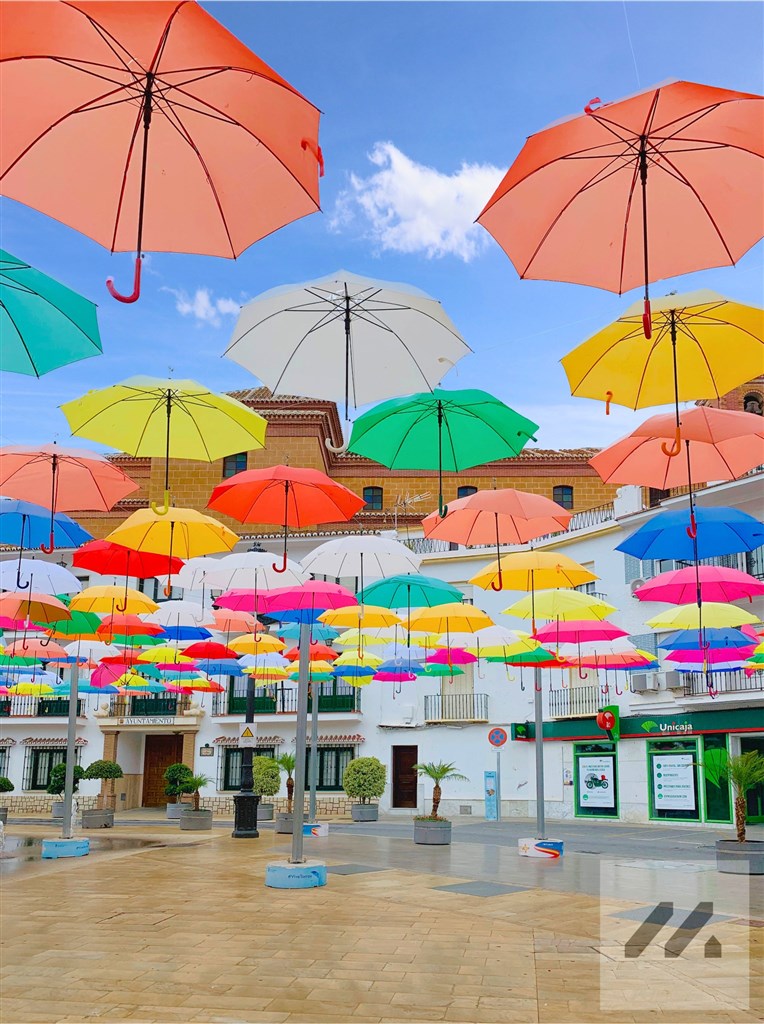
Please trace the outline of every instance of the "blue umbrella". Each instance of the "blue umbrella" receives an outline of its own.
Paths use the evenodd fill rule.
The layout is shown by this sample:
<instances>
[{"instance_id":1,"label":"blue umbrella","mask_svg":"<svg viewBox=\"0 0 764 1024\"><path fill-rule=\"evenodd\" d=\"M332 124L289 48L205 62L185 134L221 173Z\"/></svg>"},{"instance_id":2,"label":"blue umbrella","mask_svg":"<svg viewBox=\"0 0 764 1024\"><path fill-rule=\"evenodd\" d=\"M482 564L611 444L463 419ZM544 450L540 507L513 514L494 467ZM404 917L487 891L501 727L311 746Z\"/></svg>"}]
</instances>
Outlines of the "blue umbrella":
<instances>
[{"instance_id":1,"label":"blue umbrella","mask_svg":"<svg viewBox=\"0 0 764 1024\"><path fill-rule=\"evenodd\" d=\"M208 639L212 636L211 632L204 627L200 627L180 625L172 626L167 624L161 634L156 635L162 639L181 641L192 641Z\"/></svg>"},{"instance_id":2,"label":"blue umbrella","mask_svg":"<svg viewBox=\"0 0 764 1024\"><path fill-rule=\"evenodd\" d=\"M408 672L419 675L423 674L425 670L422 662L414 659L400 658L393 658L385 661L377 667L376 672Z\"/></svg>"},{"instance_id":3,"label":"blue umbrella","mask_svg":"<svg viewBox=\"0 0 764 1024\"><path fill-rule=\"evenodd\" d=\"M737 628L706 627L704 631L705 642L713 649L730 647L731 656L734 656L734 648L749 647L757 641ZM675 631L657 643L661 649L672 650L695 650L698 646L698 629L686 629Z\"/></svg>"},{"instance_id":4,"label":"blue umbrella","mask_svg":"<svg viewBox=\"0 0 764 1024\"><path fill-rule=\"evenodd\" d=\"M764 544L764 523L741 511L729 507L707 508L696 506L694 510L697 536L690 535L690 509L660 512L615 548L638 559L672 559L686 562L729 554L750 551Z\"/></svg>"},{"instance_id":5,"label":"blue umbrella","mask_svg":"<svg viewBox=\"0 0 764 1024\"><path fill-rule=\"evenodd\" d=\"M51 510L42 506L17 499L0 497L0 544L19 547L19 569L17 573L17 589L22 590L29 588L29 582L22 585L20 567L24 548L47 547L52 536L54 545L59 548L78 547L94 537L68 516L62 513L55 513L53 517L53 525L51 534Z\"/></svg>"},{"instance_id":6,"label":"blue umbrella","mask_svg":"<svg viewBox=\"0 0 764 1024\"><path fill-rule=\"evenodd\" d=\"M198 663L198 670L209 676L230 676L239 677L245 675L237 660L232 659L215 661L211 660L203 660Z\"/></svg>"}]
</instances>

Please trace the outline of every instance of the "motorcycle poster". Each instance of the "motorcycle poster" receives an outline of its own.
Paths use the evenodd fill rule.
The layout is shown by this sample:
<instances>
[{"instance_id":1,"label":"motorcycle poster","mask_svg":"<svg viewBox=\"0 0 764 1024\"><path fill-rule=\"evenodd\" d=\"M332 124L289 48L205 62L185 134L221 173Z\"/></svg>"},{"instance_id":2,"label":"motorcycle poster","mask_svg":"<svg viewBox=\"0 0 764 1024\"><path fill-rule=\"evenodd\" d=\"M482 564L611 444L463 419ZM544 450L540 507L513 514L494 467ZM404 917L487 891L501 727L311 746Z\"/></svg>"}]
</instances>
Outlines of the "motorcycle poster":
<instances>
[{"instance_id":1,"label":"motorcycle poster","mask_svg":"<svg viewBox=\"0 0 764 1024\"><path fill-rule=\"evenodd\" d=\"M577 762L578 774L578 795L580 808L593 807L613 809L616 801L615 784L615 760L613 754L604 756L585 756L579 757Z\"/></svg>"}]
</instances>

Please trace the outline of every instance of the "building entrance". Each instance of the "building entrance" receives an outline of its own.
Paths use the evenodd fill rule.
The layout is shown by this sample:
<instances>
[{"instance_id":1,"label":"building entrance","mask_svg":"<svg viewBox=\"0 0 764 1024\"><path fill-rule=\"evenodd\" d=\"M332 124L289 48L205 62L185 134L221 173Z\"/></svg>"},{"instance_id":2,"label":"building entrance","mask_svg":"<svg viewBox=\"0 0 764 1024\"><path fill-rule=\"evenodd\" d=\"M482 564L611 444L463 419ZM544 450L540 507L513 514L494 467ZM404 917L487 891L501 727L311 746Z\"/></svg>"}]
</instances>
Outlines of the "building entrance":
<instances>
[{"instance_id":1,"label":"building entrance","mask_svg":"<svg viewBox=\"0 0 764 1024\"><path fill-rule=\"evenodd\" d=\"M417 786L418 778L413 766L418 762L418 746L392 746L392 807L417 808Z\"/></svg>"},{"instance_id":2,"label":"building entrance","mask_svg":"<svg viewBox=\"0 0 764 1024\"><path fill-rule=\"evenodd\" d=\"M165 786L163 775L167 766L182 761L183 737L179 734L146 734L143 773L142 806L155 807L165 805L168 799L164 792Z\"/></svg>"}]
</instances>

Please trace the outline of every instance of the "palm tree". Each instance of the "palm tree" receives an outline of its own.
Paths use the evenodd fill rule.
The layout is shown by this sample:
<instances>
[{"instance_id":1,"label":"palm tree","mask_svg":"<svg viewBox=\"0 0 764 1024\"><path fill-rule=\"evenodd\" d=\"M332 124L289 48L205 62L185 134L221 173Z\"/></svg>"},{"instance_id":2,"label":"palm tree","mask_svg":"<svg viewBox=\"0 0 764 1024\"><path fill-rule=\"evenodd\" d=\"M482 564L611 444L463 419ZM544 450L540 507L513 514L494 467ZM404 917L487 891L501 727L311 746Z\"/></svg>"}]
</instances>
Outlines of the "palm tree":
<instances>
[{"instance_id":1,"label":"palm tree","mask_svg":"<svg viewBox=\"0 0 764 1024\"><path fill-rule=\"evenodd\" d=\"M200 790L210 783L210 778L200 774L198 775L190 774L182 781L182 791L183 793L192 795L192 806L194 811L200 811Z\"/></svg>"},{"instance_id":2,"label":"palm tree","mask_svg":"<svg viewBox=\"0 0 764 1024\"><path fill-rule=\"evenodd\" d=\"M732 784L734 795L734 805L735 823L737 834L737 841L741 843L746 842L746 797L749 791L759 785L764 783L764 757L758 751L750 751L745 753L729 757L720 768L721 777L728 779Z\"/></svg>"},{"instance_id":3,"label":"palm tree","mask_svg":"<svg viewBox=\"0 0 764 1024\"><path fill-rule=\"evenodd\" d=\"M442 795L440 783L447 779L458 781L468 781L466 777L457 771L454 763L436 762L414 764L413 768L420 774L425 775L432 780L434 784L432 800L432 807L430 819L438 819L438 810Z\"/></svg>"},{"instance_id":4,"label":"palm tree","mask_svg":"<svg viewBox=\"0 0 764 1024\"><path fill-rule=\"evenodd\" d=\"M279 768L287 774L286 786L287 788L287 813L291 814L294 788L294 783L293 774L296 762L296 756L292 753L285 753L276 759Z\"/></svg>"}]
</instances>

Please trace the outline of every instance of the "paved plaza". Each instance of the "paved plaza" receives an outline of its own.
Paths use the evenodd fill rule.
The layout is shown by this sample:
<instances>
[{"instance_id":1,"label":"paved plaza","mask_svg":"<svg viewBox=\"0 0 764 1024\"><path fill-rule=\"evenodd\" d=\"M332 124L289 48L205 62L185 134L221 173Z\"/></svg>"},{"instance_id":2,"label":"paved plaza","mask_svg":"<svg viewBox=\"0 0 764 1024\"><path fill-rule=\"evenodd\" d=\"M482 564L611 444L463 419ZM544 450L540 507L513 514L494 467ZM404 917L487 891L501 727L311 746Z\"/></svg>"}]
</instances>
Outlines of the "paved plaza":
<instances>
[{"instance_id":1,"label":"paved plaza","mask_svg":"<svg viewBox=\"0 0 764 1024\"><path fill-rule=\"evenodd\" d=\"M2 1019L6 1024L62 1021L344 1022L447 1021L455 1022L608 1021L746 1022L764 1020L764 895L745 879L716 873L710 830L656 829L652 844L647 827L560 825L570 846L561 862L530 861L517 856L515 839L526 823L456 825L452 847L414 847L409 824L381 822L377 828L336 825L328 838L308 840L308 855L321 857L331 868L326 888L298 892L265 889L264 864L287 854L289 839L264 828L258 841L236 841L223 829L194 835L146 818L140 825L118 827L95 838L106 847L79 861L44 862L34 859L34 845L14 850L14 838L53 835L52 827L10 824L4 869ZM644 918L660 903L673 902L670 920L645 938ZM642 950L628 958L624 948L641 928ZM710 920L698 916L698 904L709 905Z\"/></svg>"}]
</instances>

